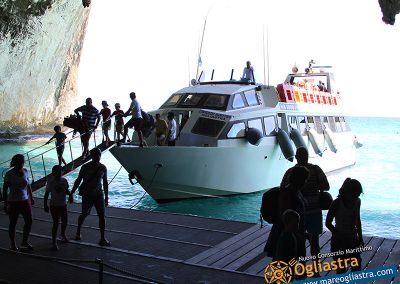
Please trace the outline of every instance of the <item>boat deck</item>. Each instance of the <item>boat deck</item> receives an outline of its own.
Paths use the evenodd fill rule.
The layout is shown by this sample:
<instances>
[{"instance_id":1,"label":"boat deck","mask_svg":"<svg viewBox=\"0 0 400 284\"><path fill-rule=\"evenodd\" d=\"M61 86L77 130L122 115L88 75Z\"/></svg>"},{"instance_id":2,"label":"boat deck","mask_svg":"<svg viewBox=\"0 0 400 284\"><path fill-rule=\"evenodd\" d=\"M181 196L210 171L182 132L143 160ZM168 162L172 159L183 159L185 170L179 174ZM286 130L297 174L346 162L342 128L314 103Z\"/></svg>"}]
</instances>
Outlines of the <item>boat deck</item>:
<instances>
[{"instance_id":1,"label":"boat deck","mask_svg":"<svg viewBox=\"0 0 400 284\"><path fill-rule=\"evenodd\" d=\"M263 249L270 227L243 222L230 221L175 214L113 208L107 208L107 227L106 236L112 243L112 247L101 247L97 245L99 239L98 222L97 217L92 215L87 218L82 229L83 239L79 242L72 240L75 230L80 209L80 204L72 204L68 206L69 214L69 226L66 233L71 239L69 244L59 244L60 250L56 252L50 250L51 242L51 216L42 209L42 200L37 198L33 210L34 221L30 241L35 247L34 252L25 252L15 253L9 250L8 229L8 218L4 213L0 204L0 283L56 283L87 283L99 283L99 265L95 263L96 258L104 261L104 283L254 283L264 283L263 274L265 267L271 260L263 254ZM400 240L395 240L373 237L365 237L365 243L374 249L362 253L363 269L376 268L400 263ZM320 240L322 252L329 252L330 247L329 242L331 234L324 232ZM20 218L17 228L17 240L21 239L23 218ZM400 276L395 279L385 279L374 283L400 283Z\"/></svg>"}]
</instances>

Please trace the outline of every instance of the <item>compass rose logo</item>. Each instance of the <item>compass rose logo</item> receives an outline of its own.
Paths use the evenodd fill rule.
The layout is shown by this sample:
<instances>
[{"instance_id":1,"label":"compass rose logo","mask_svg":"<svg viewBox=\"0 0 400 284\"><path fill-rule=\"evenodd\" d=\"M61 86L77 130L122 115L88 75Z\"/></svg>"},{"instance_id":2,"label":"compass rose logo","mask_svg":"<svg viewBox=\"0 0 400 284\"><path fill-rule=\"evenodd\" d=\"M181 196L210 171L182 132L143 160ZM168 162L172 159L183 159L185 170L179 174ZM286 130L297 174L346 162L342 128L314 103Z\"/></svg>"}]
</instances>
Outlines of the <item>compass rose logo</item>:
<instances>
[{"instance_id":1,"label":"compass rose logo","mask_svg":"<svg viewBox=\"0 0 400 284\"><path fill-rule=\"evenodd\" d=\"M292 267L295 262L294 259L288 263L281 261L274 261L270 263L270 264L266 266L264 274L264 277L267 283L280 284L289 284L293 277L293 272Z\"/></svg>"}]
</instances>

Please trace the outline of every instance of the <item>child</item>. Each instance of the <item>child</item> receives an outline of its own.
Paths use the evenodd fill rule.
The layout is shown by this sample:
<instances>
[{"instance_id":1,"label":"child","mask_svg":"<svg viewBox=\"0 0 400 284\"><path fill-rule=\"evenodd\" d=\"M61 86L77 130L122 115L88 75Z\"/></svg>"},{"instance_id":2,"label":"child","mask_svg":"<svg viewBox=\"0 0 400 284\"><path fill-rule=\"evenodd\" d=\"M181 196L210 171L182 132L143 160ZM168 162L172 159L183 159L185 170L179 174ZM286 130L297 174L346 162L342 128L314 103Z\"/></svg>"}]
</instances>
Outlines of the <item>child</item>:
<instances>
[{"instance_id":1,"label":"child","mask_svg":"<svg viewBox=\"0 0 400 284\"><path fill-rule=\"evenodd\" d=\"M288 263L293 259L297 260L299 256L298 249L297 232L298 234L300 219L300 215L295 211L291 209L287 209L282 215L283 227L284 225L283 231L280 236L278 240L276 251L275 255L274 260L281 261Z\"/></svg>"},{"instance_id":2,"label":"child","mask_svg":"<svg viewBox=\"0 0 400 284\"><path fill-rule=\"evenodd\" d=\"M115 116L115 128L117 135L117 140L120 140L121 135L123 138L124 134L123 132L124 126L124 121L123 117L124 113L120 108L120 104L116 102L115 106L115 110L110 117Z\"/></svg>"},{"instance_id":3,"label":"child","mask_svg":"<svg viewBox=\"0 0 400 284\"><path fill-rule=\"evenodd\" d=\"M103 108L100 112L100 113L102 116L103 122L102 126L103 134L103 143L104 141L104 136L106 140L106 146L107 146L110 140L108 133L111 127L111 111L108 107L108 105L107 101L103 100L102 103Z\"/></svg>"},{"instance_id":4,"label":"child","mask_svg":"<svg viewBox=\"0 0 400 284\"><path fill-rule=\"evenodd\" d=\"M64 147L64 141L66 140L67 136L62 132L61 131L61 126L57 125L54 127L54 131L57 132L45 143L48 144L54 139L56 139L56 143L55 144L57 148L56 149L59 162L60 167L62 163L63 162L65 166L66 164L66 163L63 157Z\"/></svg>"},{"instance_id":5,"label":"child","mask_svg":"<svg viewBox=\"0 0 400 284\"><path fill-rule=\"evenodd\" d=\"M354 249L360 246L364 246L362 235L362 228L360 214L361 201L359 197L363 191L360 182L355 179L347 178L340 189L338 197L333 202L327 214L326 221L326 227L332 232L331 243L331 252L342 251L346 251L346 249ZM340 256L341 259L352 258L357 258L359 266L357 267L351 267L351 271L357 271L361 269L361 257L359 252L347 254ZM339 268L336 273L345 273L348 268ZM337 261L339 257L338 256L333 258ZM335 225L331 224L335 218Z\"/></svg>"},{"instance_id":6,"label":"child","mask_svg":"<svg viewBox=\"0 0 400 284\"><path fill-rule=\"evenodd\" d=\"M70 195L68 181L62 177L62 169L60 165L55 165L52 169L52 177L48 181L46 185L46 192L44 198L44 211L49 213L49 208L47 202L50 193L51 195L50 206L50 210L53 221L52 234L52 250L58 250L57 241L57 233L59 220L61 217L61 238L62 242L69 242L65 234L66 229L68 220L67 214L66 195Z\"/></svg>"}]
</instances>

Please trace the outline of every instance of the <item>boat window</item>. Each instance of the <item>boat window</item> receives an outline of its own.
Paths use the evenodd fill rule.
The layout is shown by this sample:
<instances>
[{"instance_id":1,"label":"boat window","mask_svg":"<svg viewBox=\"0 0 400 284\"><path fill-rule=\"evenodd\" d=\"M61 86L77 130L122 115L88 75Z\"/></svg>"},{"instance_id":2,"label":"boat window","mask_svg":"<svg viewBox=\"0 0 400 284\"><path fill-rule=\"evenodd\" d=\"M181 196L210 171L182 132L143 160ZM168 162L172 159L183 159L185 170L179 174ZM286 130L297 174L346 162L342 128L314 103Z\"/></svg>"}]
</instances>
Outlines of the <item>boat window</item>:
<instances>
[{"instance_id":1,"label":"boat window","mask_svg":"<svg viewBox=\"0 0 400 284\"><path fill-rule=\"evenodd\" d=\"M294 116L288 116L288 123L290 127L296 129L298 128L297 123L297 118Z\"/></svg>"},{"instance_id":2,"label":"boat window","mask_svg":"<svg viewBox=\"0 0 400 284\"><path fill-rule=\"evenodd\" d=\"M311 128L315 129L314 117L312 117L308 116L307 119L307 124L309 128Z\"/></svg>"},{"instance_id":3,"label":"boat window","mask_svg":"<svg viewBox=\"0 0 400 284\"><path fill-rule=\"evenodd\" d=\"M230 138L234 138L245 137L245 124L246 123L243 122L239 123L233 124L231 128L227 134L227 137Z\"/></svg>"},{"instance_id":4,"label":"boat window","mask_svg":"<svg viewBox=\"0 0 400 284\"><path fill-rule=\"evenodd\" d=\"M213 95L209 95L203 105L206 107L214 107L218 108L225 107L226 105L227 100L228 96L219 95L211 94Z\"/></svg>"},{"instance_id":5,"label":"boat window","mask_svg":"<svg viewBox=\"0 0 400 284\"><path fill-rule=\"evenodd\" d=\"M324 130L323 124L321 118L322 117L316 116L315 118L314 116L315 128L318 134L319 132L319 134L323 133L323 128Z\"/></svg>"},{"instance_id":6,"label":"boat window","mask_svg":"<svg viewBox=\"0 0 400 284\"><path fill-rule=\"evenodd\" d=\"M298 119L299 124L300 128L299 130L302 135L304 135L306 132L306 118L303 116L299 116Z\"/></svg>"},{"instance_id":7,"label":"boat window","mask_svg":"<svg viewBox=\"0 0 400 284\"><path fill-rule=\"evenodd\" d=\"M335 123L334 117L328 117L329 127L330 128L332 132L336 132Z\"/></svg>"},{"instance_id":8,"label":"boat window","mask_svg":"<svg viewBox=\"0 0 400 284\"><path fill-rule=\"evenodd\" d=\"M336 130L337 132L341 132L343 131L342 128L341 123L339 117L335 117L334 120L335 118L335 124Z\"/></svg>"},{"instance_id":9,"label":"boat window","mask_svg":"<svg viewBox=\"0 0 400 284\"><path fill-rule=\"evenodd\" d=\"M274 116L267 116L269 117L264 117L264 120L265 132L267 136L274 136L276 128L276 121Z\"/></svg>"},{"instance_id":10,"label":"boat window","mask_svg":"<svg viewBox=\"0 0 400 284\"><path fill-rule=\"evenodd\" d=\"M193 106L197 105L202 97L202 95L200 94L188 94L184 99L182 103L179 105L188 106Z\"/></svg>"},{"instance_id":11,"label":"boat window","mask_svg":"<svg viewBox=\"0 0 400 284\"><path fill-rule=\"evenodd\" d=\"M259 104L256 94L255 90L253 89L254 90L249 90L244 92L244 95L248 105L250 106L254 106Z\"/></svg>"},{"instance_id":12,"label":"boat window","mask_svg":"<svg viewBox=\"0 0 400 284\"><path fill-rule=\"evenodd\" d=\"M234 97L232 105L233 108L241 108L245 107L245 104L242 98L241 94L235 94Z\"/></svg>"},{"instance_id":13,"label":"boat window","mask_svg":"<svg viewBox=\"0 0 400 284\"><path fill-rule=\"evenodd\" d=\"M255 128L259 130L264 134L262 123L261 119L255 119L253 120L249 120L248 123L248 127L253 128Z\"/></svg>"},{"instance_id":14,"label":"boat window","mask_svg":"<svg viewBox=\"0 0 400 284\"><path fill-rule=\"evenodd\" d=\"M176 105L179 100L182 96L181 94L177 94L173 95L168 99L164 105L167 106L171 106Z\"/></svg>"},{"instance_id":15,"label":"boat window","mask_svg":"<svg viewBox=\"0 0 400 284\"><path fill-rule=\"evenodd\" d=\"M206 118L200 117L196 122L192 130L192 133L208 136L213 137L217 136L222 129L225 124L223 121L210 119Z\"/></svg>"}]
</instances>

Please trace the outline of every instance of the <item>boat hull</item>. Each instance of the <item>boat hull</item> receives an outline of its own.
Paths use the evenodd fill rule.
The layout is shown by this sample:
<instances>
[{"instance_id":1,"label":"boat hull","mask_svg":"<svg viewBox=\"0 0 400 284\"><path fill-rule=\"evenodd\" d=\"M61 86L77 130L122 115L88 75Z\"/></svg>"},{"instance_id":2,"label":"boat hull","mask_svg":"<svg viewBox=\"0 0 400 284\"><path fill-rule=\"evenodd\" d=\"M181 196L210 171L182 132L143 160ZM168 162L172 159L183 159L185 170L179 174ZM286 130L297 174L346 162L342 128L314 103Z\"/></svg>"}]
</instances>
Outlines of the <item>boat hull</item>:
<instances>
[{"instance_id":1,"label":"boat hull","mask_svg":"<svg viewBox=\"0 0 400 284\"><path fill-rule=\"evenodd\" d=\"M268 189L280 184L283 175L287 169L295 164L285 159L278 145L275 137L264 137L258 146L250 145L246 140L236 140L235 145L212 147L147 147L141 148L131 145L124 145L110 149L113 155L128 172L136 171L142 178L137 181L157 202L162 202L180 199L224 196L256 192ZM337 153L333 153L326 146L322 157L318 155L313 155L311 144L308 140L308 147L310 154L310 162L320 165L324 171L328 172L350 166L355 164L355 148L353 144L354 137L350 132L337 135L336 140L338 147ZM321 145L326 145L322 134L319 138Z\"/></svg>"}]
</instances>

